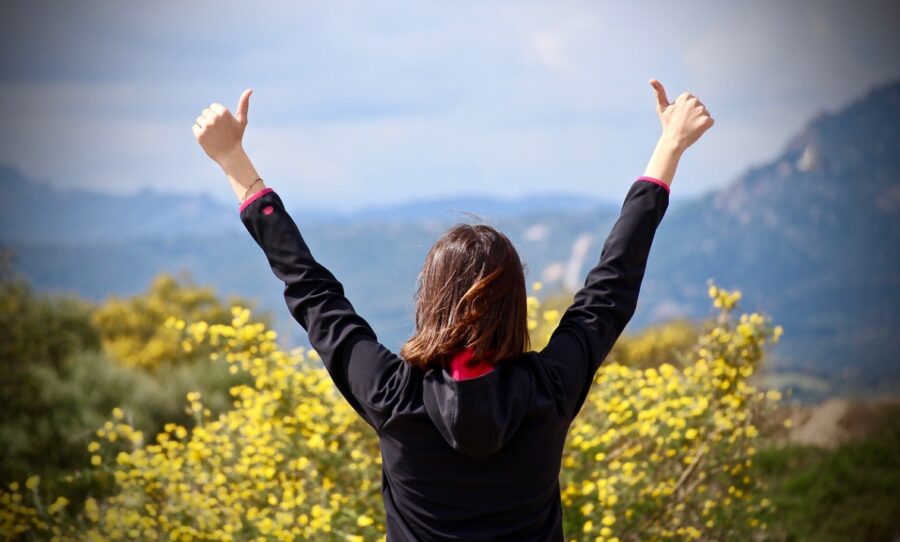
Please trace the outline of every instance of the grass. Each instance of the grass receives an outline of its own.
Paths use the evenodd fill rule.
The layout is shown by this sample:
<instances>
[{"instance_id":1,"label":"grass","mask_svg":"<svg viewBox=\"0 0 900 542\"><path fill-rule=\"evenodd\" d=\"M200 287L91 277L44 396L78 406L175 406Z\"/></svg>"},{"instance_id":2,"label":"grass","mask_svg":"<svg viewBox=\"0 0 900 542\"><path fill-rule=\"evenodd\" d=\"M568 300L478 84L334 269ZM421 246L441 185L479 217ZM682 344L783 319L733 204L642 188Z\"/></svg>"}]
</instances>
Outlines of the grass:
<instances>
[{"instance_id":1,"label":"grass","mask_svg":"<svg viewBox=\"0 0 900 542\"><path fill-rule=\"evenodd\" d=\"M863 439L841 445L833 450L829 450L808 446L782 445L760 450L755 461L757 476L769 483L771 498L776 510L773 524L781 540L826 542L837 541L892 541L900 537L900 408L893 407L880 431Z\"/></svg>"}]
</instances>

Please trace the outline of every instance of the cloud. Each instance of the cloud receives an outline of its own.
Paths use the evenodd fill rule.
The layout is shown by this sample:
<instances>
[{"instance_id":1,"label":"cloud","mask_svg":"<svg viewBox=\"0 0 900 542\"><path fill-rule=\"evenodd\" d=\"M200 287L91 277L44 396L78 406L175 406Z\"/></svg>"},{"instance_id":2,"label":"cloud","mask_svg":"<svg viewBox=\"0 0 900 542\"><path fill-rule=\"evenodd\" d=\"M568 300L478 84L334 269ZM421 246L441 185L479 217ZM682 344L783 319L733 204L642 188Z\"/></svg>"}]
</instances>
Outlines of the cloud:
<instances>
[{"instance_id":1,"label":"cloud","mask_svg":"<svg viewBox=\"0 0 900 542\"><path fill-rule=\"evenodd\" d=\"M872 2L845 4L830 1L783 4L672 3L652 2L639 4L557 2L341 4L173 2L142 4L15 2L0 25L4 36L0 54L0 96L9 114L0 131L0 157L31 174L61 183L130 192L145 186L210 193L225 200L232 197L219 170L196 145L189 127L200 110L215 100L233 109L243 88L254 87L246 144L261 174L290 197L316 205L344 208L462 192L515 195L552 189L609 196L612 201L644 167L659 130L647 78L659 77L674 96L687 88L702 97L718 120L716 126L681 163L677 197L687 197L726 183L749 165L766 161L818 110L840 106L872 85L899 75L897 14L891 4Z\"/></svg>"}]
</instances>

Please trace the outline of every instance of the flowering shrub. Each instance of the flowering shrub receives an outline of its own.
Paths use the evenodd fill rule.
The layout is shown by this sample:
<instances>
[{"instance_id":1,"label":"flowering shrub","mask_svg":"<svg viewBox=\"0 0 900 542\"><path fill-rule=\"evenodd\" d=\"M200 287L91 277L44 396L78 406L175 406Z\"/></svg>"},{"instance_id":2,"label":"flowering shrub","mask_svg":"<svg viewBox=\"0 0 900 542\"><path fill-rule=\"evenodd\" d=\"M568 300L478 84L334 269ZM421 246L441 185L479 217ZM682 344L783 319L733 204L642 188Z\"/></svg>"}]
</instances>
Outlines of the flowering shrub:
<instances>
[{"instance_id":1,"label":"flowering shrub","mask_svg":"<svg viewBox=\"0 0 900 542\"><path fill-rule=\"evenodd\" d=\"M187 394L187 409L196 420L192 428L170 423L151 442L125 421L125 412L117 409L88 445L93 471L114 480L114 494L89 498L77 506L62 495L46 505L37 476L0 490L0 532L8 538L115 540L383 540L384 522L380 491L380 456L376 436L339 395L313 351L278 349L275 334L261 323L250 323L249 309L234 306L230 325L168 318L166 326L181 331L177 341L187 350L211 349L213 363L227 363L231 372L246 371L253 383L231 388L234 408L214 418L196 391ZM587 403L571 429L565 455L562 482L567 537L578 540L725 539L764 529L767 503L757 482L746 474L764 414L778 399L777 392L761 393L745 382L762 359L765 340L777 341L781 331L758 314L742 315L735 325L729 316L741 295L710 287L710 294L721 313L696 344L693 364L681 370L665 363L658 368L628 368L613 362L602 365ZM560 313L541 313L538 300L528 299L532 332L552 328ZM533 337L536 349L550 335Z\"/></svg>"},{"instance_id":2,"label":"flowering shrub","mask_svg":"<svg viewBox=\"0 0 900 542\"><path fill-rule=\"evenodd\" d=\"M124 299L112 295L92 314L91 321L99 333L103 349L113 359L125 366L154 371L161 365L168 366L181 364L202 358L209 354L205 345L193 345L199 348L192 349L181 343L177 327L160 325L169 317L175 316L180 321L205 321L209 323L227 323L229 319L229 305L220 300L212 288L195 286L187 273L182 279L163 272L152 280L147 292ZM232 296L230 305L247 306L248 301Z\"/></svg>"},{"instance_id":3,"label":"flowering shrub","mask_svg":"<svg viewBox=\"0 0 900 542\"><path fill-rule=\"evenodd\" d=\"M602 364L584 408L571 427L564 456L561 486L566 515L566 531L570 539L615 542L619 540L683 540L700 539L733 540L750 538L750 533L766 530L770 504L757 480L748 475L761 427L780 399L779 391L761 392L746 382L762 360L765 341L778 342L783 328L772 325L760 314L742 314L735 324L731 314L741 296L739 291L729 292L710 284L708 293L720 313L700 337L693 352L693 363L680 370L668 363L640 370L614 363Z\"/></svg>"}]
</instances>

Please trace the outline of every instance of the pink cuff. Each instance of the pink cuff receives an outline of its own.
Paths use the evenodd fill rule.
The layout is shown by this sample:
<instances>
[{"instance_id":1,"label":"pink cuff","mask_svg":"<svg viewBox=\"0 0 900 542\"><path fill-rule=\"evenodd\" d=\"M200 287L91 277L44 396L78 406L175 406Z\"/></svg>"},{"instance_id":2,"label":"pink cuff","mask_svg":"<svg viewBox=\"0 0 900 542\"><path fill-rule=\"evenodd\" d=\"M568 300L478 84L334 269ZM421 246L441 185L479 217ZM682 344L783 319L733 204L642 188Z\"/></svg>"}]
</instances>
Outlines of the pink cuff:
<instances>
[{"instance_id":1,"label":"pink cuff","mask_svg":"<svg viewBox=\"0 0 900 542\"><path fill-rule=\"evenodd\" d=\"M665 183L655 178L647 176L641 176L636 179L639 180L648 181L659 185L666 189L667 193L670 193L670 187Z\"/></svg>"},{"instance_id":2,"label":"pink cuff","mask_svg":"<svg viewBox=\"0 0 900 542\"><path fill-rule=\"evenodd\" d=\"M248 205L260 197L268 193L273 192L273 188L267 187L249 196L244 202L239 205L239 213L243 211Z\"/></svg>"}]
</instances>

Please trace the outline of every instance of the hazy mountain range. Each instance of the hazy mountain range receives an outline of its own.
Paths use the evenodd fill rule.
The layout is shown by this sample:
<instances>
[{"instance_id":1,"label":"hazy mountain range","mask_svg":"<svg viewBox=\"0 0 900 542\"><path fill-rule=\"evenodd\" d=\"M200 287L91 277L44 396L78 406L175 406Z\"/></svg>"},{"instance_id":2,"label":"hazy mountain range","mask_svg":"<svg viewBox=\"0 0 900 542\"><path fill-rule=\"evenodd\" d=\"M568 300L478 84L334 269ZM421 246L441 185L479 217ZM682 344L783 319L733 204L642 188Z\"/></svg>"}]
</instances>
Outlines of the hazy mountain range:
<instances>
[{"instance_id":1,"label":"hazy mountain range","mask_svg":"<svg viewBox=\"0 0 900 542\"><path fill-rule=\"evenodd\" d=\"M742 309L765 312L786 329L782 341L770 351L770 367L783 374L798 373L824 380L842 390L894 390L900 382L900 102L900 81L874 89L839 111L817 115L772 161L751 169L721 188L688 202L670 206L655 240L637 312L626 333L677 315L700 319L710 314L706 279L743 292ZM0 185L6 197L0 200L0 243L15 250L15 263L39 289L73 291L92 299L140 292L159 271L189 270L196 283L214 285L221 294L236 293L259 300L260 308L273 310L286 345L305 344L305 333L288 315L280 284L237 216L237 205L224 205L207 196L172 195L146 191L131 196L111 195L84 190L61 190L26 178L14 168L0 165ZM472 219L461 211L471 211L506 232L516 244L529 270L528 281L541 280L553 288L577 289L596 259L622 203L575 195L547 194L516 200L475 197L432 200L339 214L288 206L315 256L343 282L347 295L388 346L396 349L412 331L412 306L416 277L428 248L449 224Z\"/></svg>"}]
</instances>

